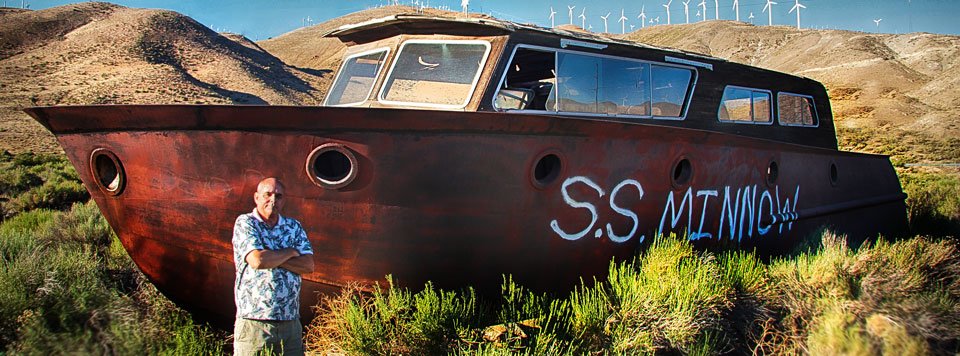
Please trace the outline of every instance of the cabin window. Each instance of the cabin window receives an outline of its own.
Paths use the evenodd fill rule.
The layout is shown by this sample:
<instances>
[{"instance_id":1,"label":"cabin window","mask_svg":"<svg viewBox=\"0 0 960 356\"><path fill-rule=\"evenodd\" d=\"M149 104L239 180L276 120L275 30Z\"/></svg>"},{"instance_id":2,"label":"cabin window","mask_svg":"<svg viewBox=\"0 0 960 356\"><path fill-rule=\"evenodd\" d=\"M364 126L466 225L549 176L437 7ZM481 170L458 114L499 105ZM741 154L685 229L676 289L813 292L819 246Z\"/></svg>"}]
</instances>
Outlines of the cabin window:
<instances>
[{"instance_id":1,"label":"cabin window","mask_svg":"<svg viewBox=\"0 0 960 356\"><path fill-rule=\"evenodd\" d=\"M346 58L339 72L338 76L327 97L325 105L333 106L358 104L366 101L370 94L388 53L388 49L377 49L372 51L356 54Z\"/></svg>"},{"instance_id":2,"label":"cabin window","mask_svg":"<svg viewBox=\"0 0 960 356\"><path fill-rule=\"evenodd\" d=\"M692 71L685 68L669 67L634 61L566 53L557 53L558 75L557 111L592 113L615 115L627 115L665 117L681 117L692 77Z\"/></svg>"},{"instance_id":3,"label":"cabin window","mask_svg":"<svg viewBox=\"0 0 960 356\"><path fill-rule=\"evenodd\" d=\"M462 108L467 104L478 80L490 48L489 43L484 41L446 41L412 40L403 43L387 79L379 96L380 101L388 103L447 108Z\"/></svg>"},{"instance_id":4,"label":"cabin window","mask_svg":"<svg viewBox=\"0 0 960 356\"><path fill-rule=\"evenodd\" d=\"M646 63L611 59L603 59L601 88L603 108L602 112L609 114L647 116L651 116L651 98L650 85L651 65ZM661 115L664 116L680 116L676 115Z\"/></svg>"},{"instance_id":5,"label":"cabin window","mask_svg":"<svg viewBox=\"0 0 960 356\"><path fill-rule=\"evenodd\" d=\"M526 48L518 48L514 53L512 61L506 72L500 89L495 97L494 106L497 110L547 110L548 98L554 97L553 90L556 84L555 71L555 52Z\"/></svg>"},{"instance_id":6,"label":"cabin window","mask_svg":"<svg viewBox=\"0 0 960 356\"><path fill-rule=\"evenodd\" d=\"M601 60L596 57L565 53L557 53L558 75L558 91L556 101L556 111L591 113L599 113L598 103L600 99Z\"/></svg>"},{"instance_id":7,"label":"cabin window","mask_svg":"<svg viewBox=\"0 0 960 356\"><path fill-rule=\"evenodd\" d=\"M652 74L653 78L653 116L678 117L682 116L685 99L692 77L692 73L690 69L654 65Z\"/></svg>"},{"instance_id":8,"label":"cabin window","mask_svg":"<svg viewBox=\"0 0 960 356\"><path fill-rule=\"evenodd\" d=\"M809 96L780 92L777 97L778 103L778 120L781 125L794 126L818 126L818 120L813 99Z\"/></svg>"},{"instance_id":9,"label":"cabin window","mask_svg":"<svg viewBox=\"0 0 960 356\"><path fill-rule=\"evenodd\" d=\"M771 106L771 96L770 92L757 89L729 86L725 88L718 113L719 120L723 122L769 124L772 123Z\"/></svg>"},{"instance_id":10,"label":"cabin window","mask_svg":"<svg viewBox=\"0 0 960 356\"><path fill-rule=\"evenodd\" d=\"M650 63L636 60L585 54L576 52L520 47L515 52L499 92L495 97L494 104L498 110L544 110L548 111L663 118L682 118L694 77L692 69Z\"/></svg>"}]
</instances>

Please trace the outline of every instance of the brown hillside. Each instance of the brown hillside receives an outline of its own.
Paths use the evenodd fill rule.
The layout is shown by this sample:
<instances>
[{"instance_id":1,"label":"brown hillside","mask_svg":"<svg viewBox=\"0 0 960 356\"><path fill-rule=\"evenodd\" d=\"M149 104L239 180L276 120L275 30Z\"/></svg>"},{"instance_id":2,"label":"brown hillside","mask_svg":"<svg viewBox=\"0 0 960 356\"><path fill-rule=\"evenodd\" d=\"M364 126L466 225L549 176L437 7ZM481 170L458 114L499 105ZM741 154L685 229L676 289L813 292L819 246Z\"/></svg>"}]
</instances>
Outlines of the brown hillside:
<instances>
[{"instance_id":1,"label":"brown hillside","mask_svg":"<svg viewBox=\"0 0 960 356\"><path fill-rule=\"evenodd\" d=\"M23 52L62 38L67 33L90 22L103 18L117 9L117 5L105 3L91 3L89 4L75 4L58 7L43 11L33 11L22 9L3 8L0 14L3 20L0 24L0 50L0 60ZM75 12L83 15L75 16Z\"/></svg>"},{"instance_id":2,"label":"brown hillside","mask_svg":"<svg viewBox=\"0 0 960 356\"><path fill-rule=\"evenodd\" d=\"M812 78L821 82L830 90L834 112L842 128L865 128L889 127L942 139L960 138L960 37L922 33L895 35L832 30L798 30L786 26L762 27L731 21L708 21L688 25L654 26L625 35L624 39L703 53L737 62L753 65Z\"/></svg>"},{"instance_id":3,"label":"brown hillside","mask_svg":"<svg viewBox=\"0 0 960 356\"><path fill-rule=\"evenodd\" d=\"M321 71L305 71L290 67L249 41L227 39L188 17L170 11L126 8L102 3L83 3L43 10L0 14L4 52L12 54L0 60L0 150L21 151L58 151L51 135L20 111L24 107L36 105L104 104L121 103L206 103L312 105L320 103L322 97L320 89L329 85L330 76Z\"/></svg>"},{"instance_id":4,"label":"brown hillside","mask_svg":"<svg viewBox=\"0 0 960 356\"><path fill-rule=\"evenodd\" d=\"M260 46L290 65L302 68L325 69L337 70L345 48L336 38L323 38L324 34L341 26L399 14L417 14L417 8L408 6L386 6L353 13L312 26L298 29L277 37L257 42ZM463 16L459 13L428 8L423 10L425 14L437 16ZM473 17L487 17L480 14L468 14Z\"/></svg>"},{"instance_id":5,"label":"brown hillside","mask_svg":"<svg viewBox=\"0 0 960 356\"><path fill-rule=\"evenodd\" d=\"M267 53L264 49L248 38L240 34L224 32L219 34L220 35L243 46L258 52Z\"/></svg>"},{"instance_id":6,"label":"brown hillside","mask_svg":"<svg viewBox=\"0 0 960 356\"><path fill-rule=\"evenodd\" d=\"M338 40L323 38L323 34L340 26L397 14L417 12L414 7L390 6L361 11L255 43L237 34L218 34L187 17L169 11L133 9L102 3L83 3L37 11L4 9L0 17L0 150L58 151L50 135L18 110L31 105L118 103L219 103L320 104L345 48ZM694 24L654 26L616 37L657 46L676 48L808 77L823 82L830 91L840 139L845 148L902 156L907 162L925 160L960 161L960 37L919 33L900 35L880 35L846 31L796 29L783 26L755 26L735 21L709 21ZM454 12L426 9L427 15L462 16Z\"/></svg>"}]
</instances>

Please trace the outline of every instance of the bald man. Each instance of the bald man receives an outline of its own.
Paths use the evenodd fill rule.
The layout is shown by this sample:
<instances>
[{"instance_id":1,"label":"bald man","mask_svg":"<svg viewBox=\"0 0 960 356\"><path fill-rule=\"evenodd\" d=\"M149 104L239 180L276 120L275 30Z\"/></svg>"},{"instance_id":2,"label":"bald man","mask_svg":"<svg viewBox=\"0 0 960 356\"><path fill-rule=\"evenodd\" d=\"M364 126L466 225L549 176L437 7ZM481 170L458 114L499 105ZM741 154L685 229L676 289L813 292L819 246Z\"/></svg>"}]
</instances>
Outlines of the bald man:
<instances>
[{"instance_id":1,"label":"bald man","mask_svg":"<svg viewBox=\"0 0 960 356\"><path fill-rule=\"evenodd\" d=\"M304 355L299 309L299 300L301 285L301 275L313 272L312 248L304 230L297 220L279 215L283 205L283 184L274 178L266 178L260 182L254 195L255 209L250 213L241 215L236 219L232 241L236 271L235 298L237 309L234 334L234 355L253 355L268 351L273 354L294 355Z\"/></svg>"}]
</instances>

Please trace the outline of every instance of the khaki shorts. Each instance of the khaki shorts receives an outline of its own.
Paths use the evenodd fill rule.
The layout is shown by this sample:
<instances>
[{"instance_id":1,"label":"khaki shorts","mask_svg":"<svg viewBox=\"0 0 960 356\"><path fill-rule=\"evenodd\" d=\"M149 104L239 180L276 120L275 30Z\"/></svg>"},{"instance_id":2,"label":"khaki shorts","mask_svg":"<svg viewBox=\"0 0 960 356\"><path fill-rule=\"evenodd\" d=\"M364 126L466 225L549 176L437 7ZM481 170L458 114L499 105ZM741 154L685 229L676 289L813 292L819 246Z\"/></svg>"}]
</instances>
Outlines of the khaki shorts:
<instances>
[{"instance_id":1,"label":"khaki shorts","mask_svg":"<svg viewBox=\"0 0 960 356\"><path fill-rule=\"evenodd\" d=\"M302 327L299 320L282 321L264 320L256 320L237 318L235 322L234 335L234 355L304 355L302 340Z\"/></svg>"}]
</instances>

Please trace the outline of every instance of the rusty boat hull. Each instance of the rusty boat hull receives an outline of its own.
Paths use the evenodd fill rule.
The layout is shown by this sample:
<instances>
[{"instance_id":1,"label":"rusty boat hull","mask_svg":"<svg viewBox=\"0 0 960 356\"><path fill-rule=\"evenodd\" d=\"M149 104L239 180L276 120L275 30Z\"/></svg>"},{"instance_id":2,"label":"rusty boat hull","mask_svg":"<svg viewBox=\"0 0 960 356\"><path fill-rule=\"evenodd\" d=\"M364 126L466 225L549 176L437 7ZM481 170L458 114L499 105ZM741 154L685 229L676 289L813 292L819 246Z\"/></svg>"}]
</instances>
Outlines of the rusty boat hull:
<instances>
[{"instance_id":1,"label":"rusty boat hull","mask_svg":"<svg viewBox=\"0 0 960 356\"><path fill-rule=\"evenodd\" d=\"M208 319L226 324L234 317L233 289L234 275L231 241L234 218L253 209L252 195L260 179L274 175L285 183L287 203L284 213L301 221L315 250L316 272L304 276L303 315L309 319L320 294L335 293L348 283L380 284L389 273L400 285L418 288L428 281L445 288L473 286L482 291L497 291L504 275L538 291L564 291L591 277L602 277L612 259L627 260L659 233L679 232L703 248L743 248L773 255L788 252L808 237L828 229L856 240L906 232L904 195L888 157L844 152L700 130L598 119L504 113L318 107L213 106L104 106L31 108L26 111L55 134L100 209L141 271L166 295L185 308ZM311 178L311 152L333 143L351 155L352 181L337 189L323 188ZM106 157L117 165L122 182L104 182L99 170Z\"/></svg>"}]
</instances>

